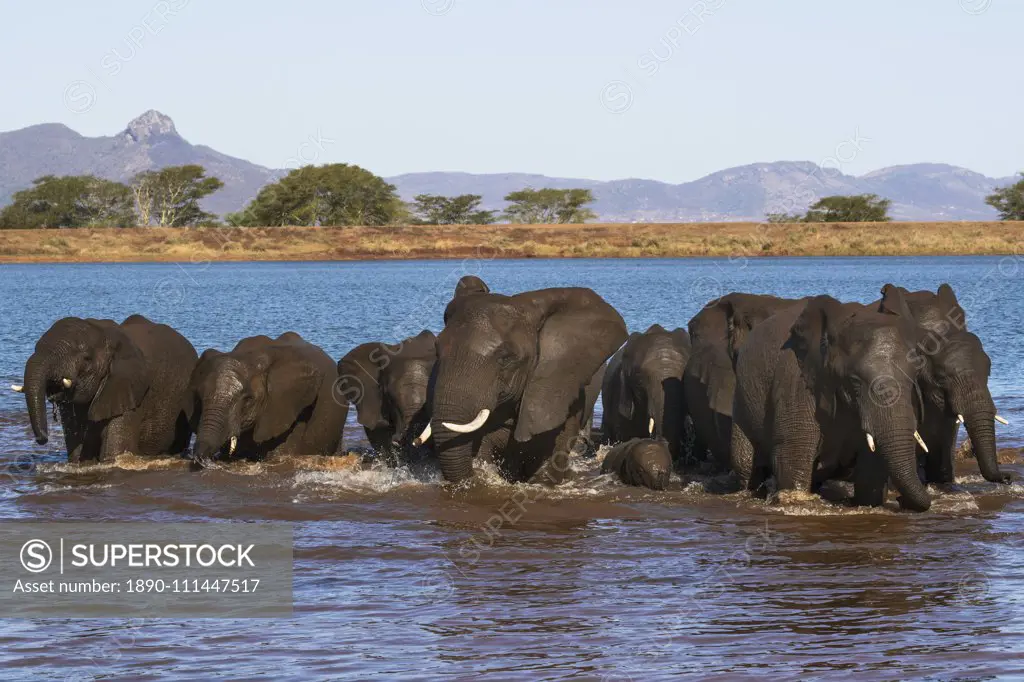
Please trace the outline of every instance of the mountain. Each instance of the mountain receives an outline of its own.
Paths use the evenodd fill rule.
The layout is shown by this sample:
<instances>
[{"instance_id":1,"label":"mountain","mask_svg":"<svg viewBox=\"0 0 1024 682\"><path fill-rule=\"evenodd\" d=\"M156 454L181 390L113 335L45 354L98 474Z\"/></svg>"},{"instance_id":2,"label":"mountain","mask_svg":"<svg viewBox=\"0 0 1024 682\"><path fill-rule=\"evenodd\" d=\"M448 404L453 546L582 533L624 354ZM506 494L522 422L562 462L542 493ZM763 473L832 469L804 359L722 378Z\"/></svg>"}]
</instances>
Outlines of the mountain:
<instances>
[{"instance_id":1,"label":"mountain","mask_svg":"<svg viewBox=\"0 0 1024 682\"><path fill-rule=\"evenodd\" d=\"M220 178L225 184L223 189L207 198L203 205L206 210L219 214L237 210L253 198L261 187L275 177L275 172L261 166L223 154L205 146L190 144L179 135L172 120L159 112L151 110L132 120L124 130L111 137L85 137L61 124L44 124L0 134L0 206L9 203L12 194L31 185L33 179L46 175L66 175L91 174L108 179L126 182L141 171L176 165L199 164L207 169L208 174Z\"/></svg>"},{"instance_id":2,"label":"mountain","mask_svg":"<svg viewBox=\"0 0 1024 682\"><path fill-rule=\"evenodd\" d=\"M767 212L801 212L817 199L827 195L873 193L892 200L892 217L905 220L994 220L997 214L983 200L997 187L1013 183L1016 178L991 178L966 169L943 164L926 163L888 167L857 177L804 161L783 161L771 163L757 163L723 170L691 182L675 184L643 179L600 181L519 173L475 174L456 172L411 173L388 178L407 202L420 193L449 195L480 194L485 208L502 209L506 193L528 187L591 188L597 201L592 207L605 222L724 221L761 220ZM14 192L30 186L33 179L45 175L91 174L125 182L140 171L173 165L200 164L226 185L204 202L205 209L221 215L242 208L265 185L285 173L219 153L210 147L191 144L179 135L172 120L158 111L149 111L130 122L122 132L110 137L87 138L60 124L44 124L0 134L0 205L7 204Z\"/></svg>"},{"instance_id":3,"label":"mountain","mask_svg":"<svg viewBox=\"0 0 1024 682\"><path fill-rule=\"evenodd\" d=\"M389 178L405 201L421 193L453 195L469 193L481 195L484 208L501 209L505 194L524 187L587 188L594 192L595 202L592 206L602 220L610 222L699 222L762 220L767 212L801 212L823 196L873 193L892 200L891 215L898 220L994 220L998 214L983 201L997 187L1015 183L1015 178L994 179L962 168L940 164L918 164L886 168L861 176L848 175L807 162L782 161L729 168L688 183L672 184L652 180L630 179L605 182L522 174L412 173Z\"/></svg>"}]
</instances>

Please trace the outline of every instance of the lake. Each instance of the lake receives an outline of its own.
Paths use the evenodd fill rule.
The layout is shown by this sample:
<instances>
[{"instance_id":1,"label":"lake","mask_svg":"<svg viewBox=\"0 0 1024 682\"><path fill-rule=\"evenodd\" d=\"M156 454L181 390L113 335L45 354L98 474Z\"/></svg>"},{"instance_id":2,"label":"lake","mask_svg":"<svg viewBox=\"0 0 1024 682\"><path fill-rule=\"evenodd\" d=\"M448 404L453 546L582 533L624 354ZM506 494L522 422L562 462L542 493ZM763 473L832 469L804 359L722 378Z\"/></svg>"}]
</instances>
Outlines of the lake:
<instances>
[{"instance_id":1,"label":"lake","mask_svg":"<svg viewBox=\"0 0 1024 682\"><path fill-rule=\"evenodd\" d=\"M294 618L274 620L0 620L0 678L7 680L186 679L391 679L622 680L702 679L714 675L796 680L825 675L859 680L1016 678L1024 674L1023 485L990 485L968 463L925 515L838 507L816 499L780 504L708 492L700 481L676 479L664 493L628 488L599 475L591 461L576 462L574 481L556 489L506 484L484 469L471 484L451 489L431 467L359 471L273 470L256 467L191 472L175 467L70 469L61 463L59 428L48 446L34 444L22 396L0 391L0 467L9 473L0 489L0 519L170 521L278 520L295 523ZM337 358L362 341L394 341L442 325L442 313L460 276L476 273L502 294L555 286L591 286L621 312L631 329L684 326L706 301L734 290L793 296L826 293L845 300L872 301L887 281L915 290L951 283L992 360L991 393L1010 426L999 428L1000 447L1024 446L1024 337L1020 332L1024 262L1014 257L367 262L86 265L0 265L0 382L17 384L36 340L56 319L68 315L122 319L135 312L176 327L198 348L228 349L245 336L296 331ZM495 531L492 519L511 496L530 499L522 518ZM345 443L358 446L364 434L350 422Z\"/></svg>"}]
</instances>

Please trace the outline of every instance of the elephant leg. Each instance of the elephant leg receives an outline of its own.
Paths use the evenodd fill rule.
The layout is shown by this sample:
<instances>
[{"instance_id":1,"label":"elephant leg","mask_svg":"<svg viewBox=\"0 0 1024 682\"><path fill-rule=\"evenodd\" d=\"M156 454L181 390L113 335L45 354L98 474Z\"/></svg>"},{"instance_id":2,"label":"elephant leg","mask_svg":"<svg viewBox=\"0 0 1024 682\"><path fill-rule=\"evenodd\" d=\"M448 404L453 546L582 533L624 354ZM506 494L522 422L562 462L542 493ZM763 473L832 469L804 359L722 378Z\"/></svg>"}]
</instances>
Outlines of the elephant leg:
<instances>
[{"instance_id":1,"label":"elephant leg","mask_svg":"<svg viewBox=\"0 0 1024 682\"><path fill-rule=\"evenodd\" d=\"M579 424L579 414L570 417L562 428L553 439L545 435L535 437L529 445L531 452L523 461L524 465L518 480L558 485L568 479L571 469L570 462L575 444L578 440ZM545 457L546 452L551 452L550 456Z\"/></svg>"},{"instance_id":2,"label":"elephant leg","mask_svg":"<svg viewBox=\"0 0 1024 682\"><path fill-rule=\"evenodd\" d=\"M792 438L788 438L785 442L779 443L773 448L771 459L773 472L778 490L794 490L812 492L813 476L813 465L817 452L817 440Z\"/></svg>"},{"instance_id":3,"label":"elephant leg","mask_svg":"<svg viewBox=\"0 0 1024 682\"><path fill-rule=\"evenodd\" d=\"M332 455L338 454L339 447L343 445L342 440L342 433L348 413L348 406L338 404L328 392L326 396L322 390L317 403L304 429L302 446L303 454ZM389 429L388 438L389 447L395 439L396 435L393 429ZM397 459L397 451L393 454Z\"/></svg>"},{"instance_id":4,"label":"elephant leg","mask_svg":"<svg viewBox=\"0 0 1024 682\"><path fill-rule=\"evenodd\" d=\"M100 449L98 459L102 463L111 463L121 454L128 453L139 454L139 436L136 421L131 414L127 413L108 420L102 428Z\"/></svg>"},{"instance_id":5,"label":"elephant leg","mask_svg":"<svg viewBox=\"0 0 1024 682\"><path fill-rule=\"evenodd\" d=\"M714 424L714 438L711 447L711 460L718 471L728 471L732 468L731 447L733 416L715 412L713 416Z\"/></svg>"},{"instance_id":6,"label":"elephant leg","mask_svg":"<svg viewBox=\"0 0 1024 682\"><path fill-rule=\"evenodd\" d=\"M86 408L67 403L60 403L58 409L69 463L80 463L83 457L88 458L88 424L85 418Z\"/></svg>"},{"instance_id":7,"label":"elephant leg","mask_svg":"<svg viewBox=\"0 0 1024 682\"><path fill-rule=\"evenodd\" d=\"M925 479L927 483L950 484L955 480L954 464L956 440L959 425L955 419L944 418L940 420L931 420L922 430L922 437L929 449L928 453L924 454L925 468Z\"/></svg>"},{"instance_id":8,"label":"elephant leg","mask_svg":"<svg viewBox=\"0 0 1024 682\"><path fill-rule=\"evenodd\" d=\"M730 443L730 467L740 480L742 487L746 490L751 481L755 454L754 445L735 421L732 425Z\"/></svg>"},{"instance_id":9,"label":"elephant leg","mask_svg":"<svg viewBox=\"0 0 1024 682\"><path fill-rule=\"evenodd\" d=\"M876 507L884 505L886 499L888 482L888 472L883 458L877 453L873 453L864 448L858 453L854 468L853 478L854 488L854 504L861 506L869 506Z\"/></svg>"},{"instance_id":10,"label":"elephant leg","mask_svg":"<svg viewBox=\"0 0 1024 682\"><path fill-rule=\"evenodd\" d=\"M806 388L795 364L790 369L795 375L779 382L776 389L770 395L771 401L766 412L767 423L770 424L771 468L775 478L777 490L792 490L813 492L814 470L817 458L823 450L823 432L816 419L816 399ZM778 368L776 373L784 371Z\"/></svg>"}]
</instances>

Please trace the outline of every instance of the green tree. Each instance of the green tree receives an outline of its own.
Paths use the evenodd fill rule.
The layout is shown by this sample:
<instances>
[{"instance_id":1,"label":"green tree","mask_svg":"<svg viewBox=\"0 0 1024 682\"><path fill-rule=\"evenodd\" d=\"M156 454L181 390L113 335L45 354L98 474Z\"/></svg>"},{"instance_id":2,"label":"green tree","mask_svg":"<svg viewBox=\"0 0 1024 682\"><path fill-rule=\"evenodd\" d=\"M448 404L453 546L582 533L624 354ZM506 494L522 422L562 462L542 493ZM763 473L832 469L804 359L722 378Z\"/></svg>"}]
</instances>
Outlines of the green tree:
<instances>
[{"instance_id":1,"label":"green tree","mask_svg":"<svg viewBox=\"0 0 1024 682\"><path fill-rule=\"evenodd\" d=\"M806 217L806 216L797 213L791 214L780 212L771 212L766 214L765 222L770 223L789 223L804 222Z\"/></svg>"},{"instance_id":2,"label":"green tree","mask_svg":"<svg viewBox=\"0 0 1024 682\"><path fill-rule=\"evenodd\" d=\"M490 224L496 221L496 211L478 209L483 196L470 194L451 197L427 194L419 194L414 199L413 210L420 224L443 225L466 224Z\"/></svg>"},{"instance_id":3,"label":"green tree","mask_svg":"<svg viewBox=\"0 0 1024 682\"><path fill-rule=\"evenodd\" d=\"M1020 173L1022 179L1010 186L998 188L986 198L986 203L993 207L999 212L1001 220L1009 220L1020 221L1024 220L1024 173Z\"/></svg>"},{"instance_id":4,"label":"green tree","mask_svg":"<svg viewBox=\"0 0 1024 682\"><path fill-rule=\"evenodd\" d=\"M100 226L119 227L130 227L136 224L133 198L131 190L123 184L90 176L67 176L59 177L50 175L33 180L33 187L14 194L12 203L0 211L0 228L71 228Z\"/></svg>"},{"instance_id":5,"label":"green tree","mask_svg":"<svg viewBox=\"0 0 1024 682\"><path fill-rule=\"evenodd\" d=\"M346 164L331 164L322 166L305 166L294 170L277 182L264 187L245 210L226 216L229 224L249 226L276 226L383 225L396 223L406 217L403 205L395 192L395 187L372 173L358 166Z\"/></svg>"},{"instance_id":6,"label":"green tree","mask_svg":"<svg viewBox=\"0 0 1024 682\"><path fill-rule=\"evenodd\" d=\"M536 224L565 223L581 223L596 218L596 214L585 206L595 200L590 189L556 189L548 188L537 190L528 188L508 194L504 199L511 204L506 208L505 217L512 223Z\"/></svg>"},{"instance_id":7,"label":"green tree","mask_svg":"<svg viewBox=\"0 0 1024 682\"><path fill-rule=\"evenodd\" d=\"M887 215L891 200L883 199L874 194L851 196L834 196L822 198L810 207L804 219L805 222L886 222L892 219Z\"/></svg>"},{"instance_id":8,"label":"green tree","mask_svg":"<svg viewBox=\"0 0 1024 682\"><path fill-rule=\"evenodd\" d=\"M132 182L131 188L134 195L141 225L146 226L155 225L161 227L183 227L205 225L216 222L216 216L202 210L200 203L202 199L222 188L224 184L220 179L206 176L206 170L200 165L184 165L143 172L136 175Z\"/></svg>"}]
</instances>

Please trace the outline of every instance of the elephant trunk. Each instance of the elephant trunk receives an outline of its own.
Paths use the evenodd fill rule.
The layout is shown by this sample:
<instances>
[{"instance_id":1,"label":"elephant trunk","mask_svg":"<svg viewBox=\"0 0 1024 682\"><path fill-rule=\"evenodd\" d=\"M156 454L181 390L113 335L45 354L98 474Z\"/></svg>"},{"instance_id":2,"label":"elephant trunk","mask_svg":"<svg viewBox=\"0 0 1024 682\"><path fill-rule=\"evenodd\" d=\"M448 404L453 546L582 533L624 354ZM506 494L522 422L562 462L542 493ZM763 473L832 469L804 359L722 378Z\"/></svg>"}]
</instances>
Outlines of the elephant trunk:
<instances>
[{"instance_id":1,"label":"elephant trunk","mask_svg":"<svg viewBox=\"0 0 1024 682\"><path fill-rule=\"evenodd\" d=\"M205 460L214 459L230 436L226 414L226 410L220 407L207 408L204 406L197 432L196 444L194 452L195 458L199 460Z\"/></svg>"},{"instance_id":2,"label":"elephant trunk","mask_svg":"<svg viewBox=\"0 0 1024 682\"><path fill-rule=\"evenodd\" d=\"M1001 472L998 464L994 420L995 412L976 411L965 414L965 424L979 468L985 480L992 482L1003 483L1007 482L1007 478Z\"/></svg>"},{"instance_id":3,"label":"elephant trunk","mask_svg":"<svg viewBox=\"0 0 1024 682\"><path fill-rule=\"evenodd\" d=\"M496 373L482 362L462 359L453 359L439 366L432 400L431 429L442 472L447 481L456 482L468 478L472 472L472 461L480 448L481 434L487 430L486 423L490 414L494 411L498 401L495 393Z\"/></svg>"},{"instance_id":4,"label":"elephant trunk","mask_svg":"<svg viewBox=\"0 0 1024 682\"><path fill-rule=\"evenodd\" d=\"M37 443L45 445L48 441L48 429L46 403L47 384L49 377L49 365L48 358L43 356L38 353L34 353L27 362L25 373L24 391L31 424Z\"/></svg>"},{"instance_id":5,"label":"elephant trunk","mask_svg":"<svg viewBox=\"0 0 1024 682\"><path fill-rule=\"evenodd\" d=\"M472 436L461 436L453 439L443 437L437 438L436 446L440 465L445 480L452 482L458 482L470 477L472 473L472 461L475 454Z\"/></svg>"},{"instance_id":6,"label":"elephant trunk","mask_svg":"<svg viewBox=\"0 0 1024 682\"><path fill-rule=\"evenodd\" d=\"M650 384L647 388L647 400L648 414L644 424L644 434L654 438L658 438L665 437L665 431L667 426L665 416L665 398L663 390L660 386Z\"/></svg>"},{"instance_id":7,"label":"elephant trunk","mask_svg":"<svg viewBox=\"0 0 1024 682\"><path fill-rule=\"evenodd\" d=\"M955 381L951 389L951 404L954 411L964 416L964 423L980 470L986 481L1003 483L1007 480L1000 471L998 463L994 419L997 412L986 386L977 386L971 378Z\"/></svg>"},{"instance_id":8,"label":"elephant trunk","mask_svg":"<svg viewBox=\"0 0 1024 682\"><path fill-rule=\"evenodd\" d=\"M900 503L903 508L915 511L926 511L930 508L931 500L926 488L917 475L916 444L912 427L873 434L878 450L883 457L890 480L901 496Z\"/></svg>"}]
</instances>

